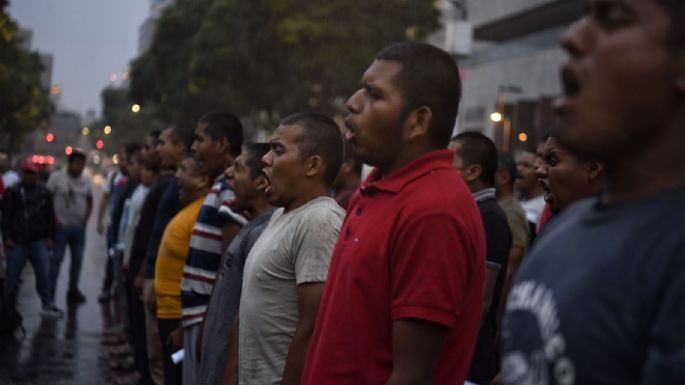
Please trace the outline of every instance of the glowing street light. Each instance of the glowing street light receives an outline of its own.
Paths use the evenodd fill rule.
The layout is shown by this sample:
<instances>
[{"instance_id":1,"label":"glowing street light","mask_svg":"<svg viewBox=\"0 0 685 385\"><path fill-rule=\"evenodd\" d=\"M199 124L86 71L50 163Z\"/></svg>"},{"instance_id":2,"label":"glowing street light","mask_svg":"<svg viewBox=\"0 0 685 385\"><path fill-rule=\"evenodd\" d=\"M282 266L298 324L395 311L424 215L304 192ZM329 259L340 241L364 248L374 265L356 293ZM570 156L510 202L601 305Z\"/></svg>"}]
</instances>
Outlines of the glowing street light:
<instances>
[{"instance_id":1,"label":"glowing street light","mask_svg":"<svg viewBox=\"0 0 685 385\"><path fill-rule=\"evenodd\" d=\"M110 134L112 130L111 126L107 125L109 126L105 126L103 131L105 135L109 135Z\"/></svg>"},{"instance_id":2,"label":"glowing street light","mask_svg":"<svg viewBox=\"0 0 685 385\"><path fill-rule=\"evenodd\" d=\"M110 81L112 82L116 82L118 79L118 77L116 73L112 73L110 76Z\"/></svg>"},{"instance_id":3,"label":"glowing street light","mask_svg":"<svg viewBox=\"0 0 685 385\"><path fill-rule=\"evenodd\" d=\"M104 147L104 141L101 139L96 142L96 148L100 150Z\"/></svg>"},{"instance_id":4,"label":"glowing street light","mask_svg":"<svg viewBox=\"0 0 685 385\"><path fill-rule=\"evenodd\" d=\"M52 143L55 139L55 135L53 133L49 132L48 134L47 132L45 139L48 143Z\"/></svg>"},{"instance_id":5,"label":"glowing street light","mask_svg":"<svg viewBox=\"0 0 685 385\"><path fill-rule=\"evenodd\" d=\"M133 104L131 108L132 112L137 113L141 110L141 106L137 104Z\"/></svg>"},{"instance_id":6,"label":"glowing street light","mask_svg":"<svg viewBox=\"0 0 685 385\"><path fill-rule=\"evenodd\" d=\"M65 149L65 154L68 156L72 154L73 152L73 147L71 146L67 146Z\"/></svg>"},{"instance_id":7,"label":"glowing street light","mask_svg":"<svg viewBox=\"0 0 685 385\"><path fill-rule=\"evenodd\" d=\"M491 121L496 122L501 122L503 118L502 114L498 112L494 112L490 114L490 117Z\"/></svg>"},{"instance_id":8,"label":"glowing street light","mask_svg":"<svg viewBox=\"0 0 685 385\"><path fill-rule=\"evenodd\" d=\"M82 135L85 136L89 135L90 131L91 130L87 127L83 127L82 131Z\"/></svg>"}]
</instances>

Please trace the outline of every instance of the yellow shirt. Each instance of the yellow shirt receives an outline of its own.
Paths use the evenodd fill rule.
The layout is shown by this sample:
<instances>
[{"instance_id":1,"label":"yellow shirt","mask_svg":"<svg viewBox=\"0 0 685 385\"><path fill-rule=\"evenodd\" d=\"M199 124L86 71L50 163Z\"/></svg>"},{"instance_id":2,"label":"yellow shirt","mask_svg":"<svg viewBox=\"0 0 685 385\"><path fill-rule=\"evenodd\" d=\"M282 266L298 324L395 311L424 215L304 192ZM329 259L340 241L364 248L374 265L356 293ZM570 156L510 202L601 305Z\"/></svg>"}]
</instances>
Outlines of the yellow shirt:
<instances>
[{"instance_id":1,"label":"yellow shirt","mask_svg":"<svg viewBox=\"0 0 685 385\"><path fill-rule=\"evenodd\" d=\"M182 315L181 308L181 284L184 267L195 222L204 201L204 196L183 208L167 225L161 241L156 261L154 285L157 301L157 317L161 319L180 319Z\"/></svg>"}]
</instances>

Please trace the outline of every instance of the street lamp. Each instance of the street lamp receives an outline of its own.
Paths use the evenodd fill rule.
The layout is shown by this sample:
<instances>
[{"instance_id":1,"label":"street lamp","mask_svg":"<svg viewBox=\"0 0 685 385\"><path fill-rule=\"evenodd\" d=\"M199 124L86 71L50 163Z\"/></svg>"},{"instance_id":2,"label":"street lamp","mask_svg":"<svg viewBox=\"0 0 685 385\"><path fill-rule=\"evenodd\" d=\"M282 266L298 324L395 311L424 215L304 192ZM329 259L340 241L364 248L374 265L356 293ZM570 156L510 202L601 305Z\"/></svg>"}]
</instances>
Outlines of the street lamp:
<instances>
[{"instance_id":1,"label":"street lamp","mask_svg":"<svg viewBox=\"0 0 685 385\"><path fill-rule=\"evenodd\" d=\"M503 126L503 143L502 148L505 152L509 152L511 131L511 119L505 116L504 117L505 101L505 93L518 94L522 93L522 89L520 86L512 84L507 85L499 85L497 91L497 111L492 113L490 117L495 124L502 122Z\"/></svg>"},{"instance_id":2,"label":"street lamp","mask_svg":"<svg viewBox=\"0 0 685 385\"><path fill-rule=\"evenodd\" d=\"M105 126L103 131L105 135L109 135L110 134L112 130L111 126L107 125L109 126Z\"/></svg>"},{"instance_id":3,"label":"street lamp","mask_svg":"<svg viewBox=\"0 0 685 385\"><path fill-rule=\"evenodd\" d=\"M137 104L133 104L131 108L132 112L137 113L141 110L141 106Z\"/></svg>"}]
</instances>

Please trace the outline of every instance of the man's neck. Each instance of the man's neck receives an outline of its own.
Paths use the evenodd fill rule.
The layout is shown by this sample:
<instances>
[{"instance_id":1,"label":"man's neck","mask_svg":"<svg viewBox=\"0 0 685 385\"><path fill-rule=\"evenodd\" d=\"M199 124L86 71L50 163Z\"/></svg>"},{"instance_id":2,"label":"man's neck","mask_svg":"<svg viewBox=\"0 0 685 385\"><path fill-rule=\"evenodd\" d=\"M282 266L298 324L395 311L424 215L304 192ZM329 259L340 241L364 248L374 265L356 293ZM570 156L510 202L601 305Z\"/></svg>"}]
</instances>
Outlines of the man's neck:
<instances>
[{"instance_id":1,"label":"man's neck","mask_svg":"<svg viewBox=\"0 0 685 385\"><path fill-rule=\"evenodd\" d=\"M284 208L285 213L292 211L304 205L317 198L324 196L328 196L329 190L328 186L314 186L310 188L303 188L304 193L292 201L289 205Z\"/></svg>"},{"instance_id":2,"label":"man's neck","mask_svg":"<svg viewBox=\"0 0 685 385\"><path fill-rule=\"evenodd\" d=\"M513 196L513 189L498 188L496 194L498 199L501 200L514 197Z\"/></svg>"},{"instance_id":3,"label":"man's neck","mask_svg":"<svg viewBox=\"0 0 685 385\"><path fill-rule=\"evenodd\" d=\"M400 149L397 157L393 161L386 165L377 166L381 172L380 178L384 178L400 169L419 158L431 152L437 150L426 146L418 146L408 147L410 148Z\"/></svg>"},{"instance_id":4,"label":"man's neck","mask_svg":"<svg viewBox=\"0 0 685 385\"><path fill-rule=\"evenodd\" d=\"M530 200L534 199L540 196L544 195L544 191L540 186L536 186L536 187L532 189L526 193L521 195L521 200L527 201Z\"/></svg>"},{"instance_id":5,"label":"man's neck","mask_svg":"<svg viewBox=\"0 0 685 385\"><path fill-rule=\"evenodd\" d=\"M269 204L265 199L259 199L259 201L253 203L248 211L253 219L273 210L275 208Z\"/></svg>"}]
</instances>

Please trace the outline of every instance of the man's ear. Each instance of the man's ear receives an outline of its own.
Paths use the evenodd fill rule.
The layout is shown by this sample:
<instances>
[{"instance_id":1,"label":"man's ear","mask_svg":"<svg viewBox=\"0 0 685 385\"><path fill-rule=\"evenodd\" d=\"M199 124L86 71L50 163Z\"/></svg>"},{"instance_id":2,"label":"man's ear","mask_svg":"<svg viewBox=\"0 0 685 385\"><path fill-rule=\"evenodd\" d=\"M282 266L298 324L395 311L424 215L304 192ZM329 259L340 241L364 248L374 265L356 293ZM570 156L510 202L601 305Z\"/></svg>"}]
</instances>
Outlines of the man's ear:
<instances>
[{"instance_id":1,"label":"man's ear","mask_svg":"<svg viewBox=\"0 0 685 385\"><path fill-rule=\"evenodd\" d=\"M307 158L305 162L306 162L305 167L306 167L305 174L307 177L311 177L315 176L319 174L323 174L324 162L320 155L312 155Z\"/></svg>"},{"instance_id":2,"label":"man's ear","mask_svg":"<svg viewBox=\"0 0 685 385\"><path fill-rule=\"evenodd\" d=\"M232 154L231 144L230 143L227 138L223 137L219 139L219 147L222 153L225 153Z\"/></svg>"},{"instance_id":3,"label":"man's ear","mask_svg":"<svg viewBox=\"0 0 685 385\"><path fill-rule=\"evenodd\" d=\"M432 112L430 108L426 106L422 106L409 113L406 123L407 130L408 128L407 136L409 140L415 140L416 138L428 136L428 132L432 121Z\"/></svg>"},{"instance_id":4,"label":"man's ear","mask_svg":"<svg viewBox=\"0 0 685 385\"><path fill-rule=\"evenodd\" d=\"M466 183L471 183L479 179L482 172L482 170L481 166L477 164L472 164L474 165L469 165L464 167L462 172L464 179L468 182Z\"/></svg>"},{"instance_id":5,"label":"man's ear","mask_svg":"<svg viewBox=\"0 0 685 385\"><path fill-rule=\"evenodd\" d=\"M603 171L603 166L601 162L594 160L593 160L586 163L585 168L587 172L589 182L590 181L592 181L600 177Z\"/></svg>"}]
</instances>

